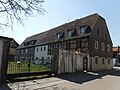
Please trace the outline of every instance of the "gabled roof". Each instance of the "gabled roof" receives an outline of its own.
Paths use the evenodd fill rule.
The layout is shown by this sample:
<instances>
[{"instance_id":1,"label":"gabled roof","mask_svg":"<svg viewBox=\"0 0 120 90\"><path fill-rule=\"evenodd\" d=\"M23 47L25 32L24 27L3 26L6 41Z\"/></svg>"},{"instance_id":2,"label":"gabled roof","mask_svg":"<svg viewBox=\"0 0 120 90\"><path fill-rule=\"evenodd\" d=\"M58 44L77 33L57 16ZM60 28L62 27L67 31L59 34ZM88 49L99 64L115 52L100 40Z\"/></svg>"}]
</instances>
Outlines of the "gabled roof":
<instances>
[{"instance_id":1,"label":"gabled roof","mask_svg":"<svg viewBox=\"0 0 120 90\"><path fill-rule=\"evenodd\" d=\"M0 40L12 40L13 38L6 37L2 36L0 36Z\"/></svg>"},{"instance_id":2,"label":"gabled roof","mask_svg":"<svg viewBox=\"0 0 120 90\"><path fill-rule=\"evenodd\" d=\"M17 48L19 45L13 38L10 42L10 48Z\"/></svg>"},{"instance_id":3,"label":"gabled roof","mask_svg":"<svg viewBox=\"0 0 120 90\"><path fill-rule=\"evenodd\" d=\"M81 19L77 19L74 21L67 23L64 24L55 28L49 30L35 35L29 37L24 40L23 42L17 49L29 47L37 45L39 45L55 42L57 40L56 35L56 34L60 32L64 32L65 34L64 40L67 39L67 30L74 29L78 30L76 31L79 32L79 28L80 26L84 26L85 25L90 26L91 29L93 29L95 24L96 24L96 22L98 18L100 15L96 13L82 18ZM27 42L30 42L31 41L35 41L35 44L33 45L27 46L23 45ZM85 36L87 35L82 35Z\"/></svg>"},{"instance_id":4,"label":"gabled roof","mask_svg":"<svg viewBox=\"0 0 120 90\"><path fill-rule=\"evenodd\" d=\"M10 48L16 48L20 45L12 38L1 36L0 35L0 40L6 41L10 41Z\"/></svg>"}]
</instances>

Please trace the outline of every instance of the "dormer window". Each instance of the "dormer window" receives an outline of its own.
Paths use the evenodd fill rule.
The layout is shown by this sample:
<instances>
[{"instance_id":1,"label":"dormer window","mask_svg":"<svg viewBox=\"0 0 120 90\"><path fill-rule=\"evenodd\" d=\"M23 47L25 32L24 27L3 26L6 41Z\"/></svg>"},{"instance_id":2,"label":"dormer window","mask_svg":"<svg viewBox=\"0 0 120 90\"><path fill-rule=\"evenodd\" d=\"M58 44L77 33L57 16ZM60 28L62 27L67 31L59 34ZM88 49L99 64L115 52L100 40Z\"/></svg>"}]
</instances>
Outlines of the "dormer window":
<instances>
[{"instance_id":1,"label":"dormer window","mask_svg":"<svg viewBox=\"0 0 120 90\"><path fill-rule=\"evenodd\" d=\"M80 27L80 34L85 34L88 28L88 26L84 26Z\"/></svg>"},{"instance_id":2,"label":"dormer window","mask_svg":"<svg viewBox=\"0 0 120 90\"><path fill-rule=\"evenodd\" d=\"M36 40L32 40L30 43L30 45L34 45L36 42Z\"/></svg>"},{"instance_id":3,"label":"dormer window","mask_svg":"<svg viewBox=\"0 0 120 90\"><path fill-rule=\"evenodd\" d=\"M32 41L26 42L25 41L24 46L34 45L35 44L37 40L30 40Z\"/></svg>"},{"instance_id":4,"label":"dormer window","mask_svg":"<svg viewBox=\"0 0 120 90\"><path fill-rule=\"evenodd\" d=\"M65 38L64 37L64 33L62 32L58 33L57 34L57 39Z\"/></svg>"},{"instance_id":5,"label":"dormer window","mask_svg":"<svg viewBox=\"0 0 120 90\"><path fill-rule=\"evenodd\" d=\"M68 30L68 36L72 36L72 30Z\"/></svg>"},{"instance_id":6,"label":"dormer window","mask_svg":"<svg viewBox=\"0 0 120 90\"><path fill-rule=\"evenodd\" d=\"M31 40L30 43L30 45L34 45L35 44L37 40Z\"/></svg>"},{"instance_id":7,"label":"dormer window","mask_svg":"<svg viewBox=\"0 0 120 90\"><path fill-rule=\"evenodd\" d=\"M25 41L24 46L29 46L30 42L26 42Z\"/></svg>"},{"instance_id":8,"label":"dormer window","mask_svg":"<svg viewBox=\"0 0 120 90\"><path fill-rule=\"evenodd\" d=\"M67 33L68 37L75 36L76 34L76 30L75 29L71 29L67 31Z\"/></svg>"}]
</instances>

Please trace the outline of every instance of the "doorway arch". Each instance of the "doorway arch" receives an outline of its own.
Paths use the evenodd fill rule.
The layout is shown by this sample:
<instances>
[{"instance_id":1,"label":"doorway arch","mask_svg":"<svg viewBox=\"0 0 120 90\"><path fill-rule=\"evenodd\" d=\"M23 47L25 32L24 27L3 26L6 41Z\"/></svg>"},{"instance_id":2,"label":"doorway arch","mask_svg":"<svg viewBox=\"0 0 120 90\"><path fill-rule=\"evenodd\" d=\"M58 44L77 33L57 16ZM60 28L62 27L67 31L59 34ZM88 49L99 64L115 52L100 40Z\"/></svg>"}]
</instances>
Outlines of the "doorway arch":
<instances>
[{"instance_id":1,"label":"doorway arch","mask_svg":"<svg viewBox=\"0 0 120 90\"><path fill-rule=\"evenodd\" d=\"M88 59L85 55L85 57L83 57L83 71L87 71L88 69Z\"/></svg>"}]
</instances>

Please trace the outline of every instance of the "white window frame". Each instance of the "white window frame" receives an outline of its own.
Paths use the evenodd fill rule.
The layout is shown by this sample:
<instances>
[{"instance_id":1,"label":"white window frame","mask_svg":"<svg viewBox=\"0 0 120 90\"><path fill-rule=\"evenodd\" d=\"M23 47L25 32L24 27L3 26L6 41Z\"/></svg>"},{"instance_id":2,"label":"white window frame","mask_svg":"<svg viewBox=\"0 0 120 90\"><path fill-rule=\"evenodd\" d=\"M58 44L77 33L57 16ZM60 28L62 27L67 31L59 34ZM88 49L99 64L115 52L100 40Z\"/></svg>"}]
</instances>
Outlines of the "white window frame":
<instances>
[{"instance_id":1,"label":"white window frame","mask_svg":"<svg viewBox=\"0 0 120 90\"><path fill-rule=\"evenodd\" d=\"M101 50L104 51L105 49L105 44L103 43L101 43Z\"/></svg>"},{"instance_id":2,"label":"white window frame","mask_svg":"<svg viewBox=\"0 0 120 90\"><path fill-rule=\"evenodd\" d=\"M88 26L83 26L81 27L80 28L80 34L85 34L86 30L87 30Z\"/></svg>"},{"instance_id":3,"label":"white window frame","mask_svg":"<svg viewBox=\"0 0 120 90\"><path fill-rule=\"evenodd\" d=\"M57 33L57 39L61 39L61 36L65 33L61 32L59 33Z\"/></svg>"},{"instance_id":4,"label":"white window frame","mask_svg":"<svg viewBox=\"0 0 120 90\"><path fill-rule=\"evenodd\" d=\"M68 30L68 36L71 37L72 35L72 30Z\"/></svg>"},{"instance_id":5,"label":"white window frame","mask_svg":"<svg viewBox=\"0 0 120 90\"><path fill-rule=\"evenodd\" d=\"M110 52L110 46L111 45L107 44L107 51Z\"/></svg>"},{"instance_id":6,"label":"white window frame","mask_svg":"<svg viewBox=\"0 0 120 90\"><path fill-rule=\"evenodd\" d=\"M95 49L98 49L98 41L95 40L94 47L95 45Z\"/></svg>"},{"instance_id":7,"label":"white window frame","mask_svg":"<svg viewBox=\"0 0 120 90\"><path fill-rule=\"evenodd\" d=\"M59 32L57 35L58 40L59 38L60 40L60 36L61 36Z\"/></svg>"}]
</instances>

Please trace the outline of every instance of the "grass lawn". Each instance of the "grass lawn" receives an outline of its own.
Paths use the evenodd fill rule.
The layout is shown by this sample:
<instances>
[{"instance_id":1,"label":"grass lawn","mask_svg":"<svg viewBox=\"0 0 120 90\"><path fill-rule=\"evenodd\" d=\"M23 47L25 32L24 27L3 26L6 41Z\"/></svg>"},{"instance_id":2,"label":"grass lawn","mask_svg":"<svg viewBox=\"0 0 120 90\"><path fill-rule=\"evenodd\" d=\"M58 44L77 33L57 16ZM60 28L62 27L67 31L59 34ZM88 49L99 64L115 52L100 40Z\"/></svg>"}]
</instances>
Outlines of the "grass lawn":
<instances>
[{"instance_id":1,"label":"grass lawn","mask_svg":"<svg viewBox=\"0 0 120 90\"><path fill-rule=\"evenodd\" d=\"M29 72L29 69L30 69L30 72L40 72L49 71L52 69L48 67L47 66L38 64L34 64L30 63L30 68L29 67L29 64L28 66L29 63L24 63L17 64L17 62L13 61L12 62L8 62L8 67L7 74L21 73L25 73Z\"/></svg>"}]
</instances>

